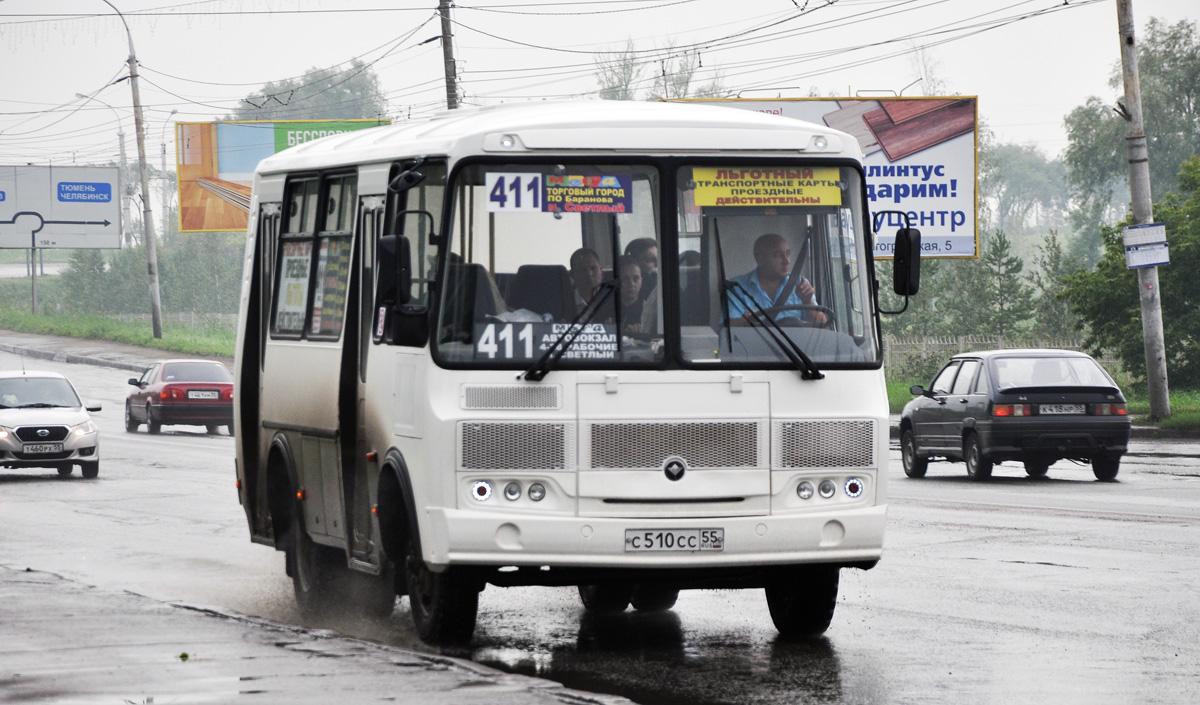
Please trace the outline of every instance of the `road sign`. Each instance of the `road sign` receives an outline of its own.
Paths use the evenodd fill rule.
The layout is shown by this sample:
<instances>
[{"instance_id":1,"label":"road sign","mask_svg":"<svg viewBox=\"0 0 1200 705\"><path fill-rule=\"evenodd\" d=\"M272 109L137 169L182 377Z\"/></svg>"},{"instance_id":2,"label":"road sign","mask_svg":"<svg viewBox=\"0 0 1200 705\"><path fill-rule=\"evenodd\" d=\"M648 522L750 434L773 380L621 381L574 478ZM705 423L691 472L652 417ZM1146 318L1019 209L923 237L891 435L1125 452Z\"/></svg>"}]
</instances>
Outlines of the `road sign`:
<instances>
[{"instance_id":1,"label":"road sign","mask_svg":"<svg viewBox=\"0 0 1200 705\"><path fill-rule=\"evenodd\" d=\"M28 249L34 248L83 249L117 248L121 247L121 215L119 170L115 167L0 166L0 248Z\"/></svg>"}]
</instances>

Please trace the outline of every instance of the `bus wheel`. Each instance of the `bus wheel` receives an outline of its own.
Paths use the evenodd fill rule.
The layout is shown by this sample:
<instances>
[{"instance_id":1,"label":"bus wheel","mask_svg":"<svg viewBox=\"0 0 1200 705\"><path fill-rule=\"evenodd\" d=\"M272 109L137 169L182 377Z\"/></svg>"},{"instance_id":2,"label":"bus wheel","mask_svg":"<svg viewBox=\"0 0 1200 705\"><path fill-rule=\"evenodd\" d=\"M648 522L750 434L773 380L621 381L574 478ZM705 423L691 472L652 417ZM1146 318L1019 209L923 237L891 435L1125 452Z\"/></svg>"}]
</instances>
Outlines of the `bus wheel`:
<instances>
[{"instance_id":1,"label":"bus wheel","mask_svg":"<svg viewBox=\"0 0 1200 705\"><path fill-rule=\"evenodd\" d=\"M301 613L307 617L313 616L321 610L327 594L327 587L330 576L322 547L312 541L304 527L302 506L296 505L293 510L289 531L290 535L286 556L288 571L292 578L296 600Z\"/></svg>"},{"instance_id":2,"label":"bus wheel","mask_svg":"<svg viewBox=\"0 0 1200 705\"><path fill-rule=\"evenodd\" d=\"M773 621L781 636L795 638L809 638L821 635L828 629L835 611L839 582L839 567L827 565L814 565L780 570L773 573L768 580L765 591L769 609Z\"/></svg>"},{"instance_id":3,"label":"bus wheel","mask_svg":"<svg viewBox=\"0 0 1200 705\"><path fill-rule=\"evenodd\" d=\"M439 574L430 571L420 555L416 555L415 543L411 538L407 540L404 570L413 620L419 637L427 643L436 645L449 644L464 644L470 641L476 623L479 591L475 582L462 572L452 567Z\"/></svg>"},{"instance_id":4,"label":"bus wheel","mask_svg":"<svg viewBox=\"0 0 1200 705\"><path fill-rule=\"evenodd\" d=\"M623 612L630 604L634 591L631 585L619 583L602 583L604 584L584 585L577 586L582 603L587 610L595 612Z\"/></svg>"},{"instance_id":5,"label":"bus wheel","mask_svg":"<svg viewBox=\"0 0 1200 705\"><path fill-rule=\"evenodd\" d=\"M668 587L651 584L647 585L639 584L634 588L631 599L632 606L639 612L652 612L670 610L675 604L679 594L679 590Z\"/></svg>"}]
</instances>

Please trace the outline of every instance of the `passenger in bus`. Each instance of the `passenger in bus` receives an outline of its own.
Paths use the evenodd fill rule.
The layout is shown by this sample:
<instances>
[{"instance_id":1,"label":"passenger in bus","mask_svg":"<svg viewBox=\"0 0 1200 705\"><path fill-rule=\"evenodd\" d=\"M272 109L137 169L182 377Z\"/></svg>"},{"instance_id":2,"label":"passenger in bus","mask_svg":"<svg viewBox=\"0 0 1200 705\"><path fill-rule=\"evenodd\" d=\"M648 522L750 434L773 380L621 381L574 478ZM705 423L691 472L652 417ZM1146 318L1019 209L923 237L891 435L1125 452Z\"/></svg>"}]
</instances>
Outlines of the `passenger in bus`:
<instances>
[{"instance_id":1,"label":"passenger in bus","mask_svg":"<svg viewBox=\"0 0 1200 705\"><path fill-rule=\"evenodd\" d=\"M651 292L656 289L658 281L658 248L657 241L652 238L639 238L627 243L625 250L625 254L633 257L639 265L642 275L642 285L639 300L644 303Z\"/></svg>"},{"instance_id":2,"label":"passenger in bus","mask_svg":"<svg viewBox=\"0 0 1200 705\"><path fill-rule=\"evenodd\" d=\"M730 292L728 298L728 311L731 325L740 326L752 325L752 313L747 307L745 300L748 295L755 309L762 310L771 308L779 297L779 291L790 275L792 265L790 247L786 239L776 233L766 233L754 242L753 253L756 264L756 269L730 280L737 285ZM782 325L793 324L824 325L828 319L820 311L786 310L775 313L772 317ZM792 290L778 302L780 306L817 305L814 287L801 276Z\"/></svg>"},{"instance_id":3,"label":"passenger in bus","mask_svg":"<svg viewBox=\"0 0 1200 705\"><path fill-rule=\"evenodd\" d=\"M644 301L641 297L641 293L643 281L641 268L637 260L632 255L622 255L618 261L618 267L620 286L621 316L623 333L640 333L644 306Z\"/></svg>"},{"instance_id":4,"label":"passenger in bus","mask_svg":"<svg viewBox=\"0 0 1200 705\"><path fill-rule=\"evenodd\" d=\"M570 257L570 274L575 290L575 312L579 313L596 292L602 282L603 270L598 254L594 250L585 247L577 249ZM595 320L602 320L598 315Z\"/></svg>"}]
</instances>

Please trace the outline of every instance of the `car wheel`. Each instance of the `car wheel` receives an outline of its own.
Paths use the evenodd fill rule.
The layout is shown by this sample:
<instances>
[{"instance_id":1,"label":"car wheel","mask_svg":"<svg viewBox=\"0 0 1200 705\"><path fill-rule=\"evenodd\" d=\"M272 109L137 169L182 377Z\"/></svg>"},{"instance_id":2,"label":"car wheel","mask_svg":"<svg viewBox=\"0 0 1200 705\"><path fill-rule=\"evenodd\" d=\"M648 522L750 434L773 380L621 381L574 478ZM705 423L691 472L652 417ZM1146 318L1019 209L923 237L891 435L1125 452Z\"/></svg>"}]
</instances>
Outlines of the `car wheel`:
<instances>
[{"instance_id":1,"label":"car wheel","mask_svg":"<svg viewBox=\"0 0 1200 705\"><path fill-rule=\"evenodd\" d=\"M69 465L61 466L57 468L58 475L61 477L67 477L71 475L73 470L73 466Z\"/></svg>"},{"instance_id":2,"label":"car wheel","mask_svg":"<svg viewBox=\"0 0 1200 705\"><path fill-rule=\"evenodd\" d=\"M819 636L827 630L835 613L839 583L839 567L820 564L816 565L778 570L769 577L765 590L768 606L773 622L783 637L804 638Z\"/></svg>"},{"instance_id":3,"label":"car wheel","mask_svg":"<svg viewBox=\"0 0 1200 705\"><path fill-rule=\"evenodd\" d=\"M630 601L634 609L640 612L653 612L669 610L675 605L680 591L673 588L655 585L638 585L634 588Z\"/></svg>"},{"instance_id":4,"label":"car wheel","mask_svg":"<svg viewBox=\"0 0 1200 705\"><path fill-rule=\"evenodd\" d=\"M593 612L608 613L623 612L629 605L634 593L633 585L621 583L603 583L605 584L579 585L578 590L581 601L586 610Z\"/></svg>"},{"instance_id":5,"label":"car wheel","mask_svg":"<svg viewBox=\"0 0 1200 705\"><path fill-rule=\"evenodd\" d=\"M125 430L132 433L137 431L140 424L135 419L132 414L130 403L127 400L125 404L124 418Z\"/></svg>"},{"instance_id":6,"label":"car wheel","mask_svg":"<svg viewBox=\"0 0 1200 705\"><path fill-rule=\"evenodd\" d=\"M1052 462L1040 460L1027 460L1023 462L1025 470L1030 477L1044 477L1047 473Z\"/></svg>"},{"instance_id":7,"label":"car wheel","mask_svg":"<svg viewBox=\"0 0 1200 705\"><path fill-rule=\"evenodd\" d=\"M1092 467L1094 475L1098 480L1105 481L1113 481L1119 473L1120 455L1113 455L1105 454L1097 456L1092 459Z\"/></svg>"},{"instance_id":8,"label":"car wheel","mask_svg":"<svg viewBox=\"0 0 1200 705\"><path fill-rule=\"evenodd\" d=\"M479 591L476 581L470 579L469 575L452 567L440 573L432 572L416 552L416 543L409 536L406 547L404 568L412 617L418 634L423 641L432 644L464 644L470 641L476 623Z\"/></svg>"},{"instance_id":9,"label":"car wheel","mask_svg":"<svg viewBox=\"0 0 1200 705\"><path fill-rule=\"evenodd\" d=\"M98 476L99 468L99 464L98 460L93 462L85 462L80 464L81 473L84 479L93 479Z\"/></svg>"},{"instance_id":10,"label":"car wheel","mask_svg":"<svg viewBox=\"0 0 1200 705\"><path fill-rule=\"evenodd\" d=\"M905 429L902 435L901 443L902 459L904 470L906 475L911 478L920 478L925 476L929 462L928 459L919 457L916 452L914 435L911 429Z\"/></svg>"},{"instance_id":11,"label":"car wheel","mask_svg":"<svg viewBox=\"0 0 1200 705\"><path fill-rule=\"evenodd\" d=\"M147 404L146 409L147 429L150 434L157 434L161 432L161 424L154 416L152 406Z\"/></svg>"},{"instance_id":12,"label":"car wheel","mask_svg":"<svg viewBox=\"0 0 1200 705\"><path fill-rule=\"evenodd\" d=\"M987 480L991 475L994 463L984 455L977 433L970 433L964 444L964 455L968 476L978 481Z\"/></svg>"}]
</instances>

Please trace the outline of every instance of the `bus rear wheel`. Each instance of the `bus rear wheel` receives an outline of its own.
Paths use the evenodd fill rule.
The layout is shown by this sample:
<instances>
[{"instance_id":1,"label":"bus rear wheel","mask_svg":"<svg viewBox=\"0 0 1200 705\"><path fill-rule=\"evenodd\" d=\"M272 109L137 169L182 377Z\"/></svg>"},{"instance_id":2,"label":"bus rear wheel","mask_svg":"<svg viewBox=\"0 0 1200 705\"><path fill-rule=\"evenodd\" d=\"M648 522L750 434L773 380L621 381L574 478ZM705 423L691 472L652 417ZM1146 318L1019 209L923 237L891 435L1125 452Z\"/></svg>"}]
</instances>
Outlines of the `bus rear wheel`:
<instances>
[{"instance_id":1,"label":"bus rear wheel","mask_svg":"<svg viewBox=\"0 0 1200 705\"><path fill-rule=\"evenodd\" d=\"M790 638L811 638L823 634L828 628L835 612L839 583L839 567L826 564L782 569L774 572L768 580L765 591L769 609L773 622L782 636Z\"/></svg>"},{"instance_id":2,"label":"bus rear wheel","mask_svg":"<svg viewBox=\"0 0 1200 705\"><path fill-rule=\"evenodd\" d=\"M427 643L437 645L464 644L469 642L474 631L478 609L479 586L470 576L452 567L440 573L432 572L417 553L415 543L410 537L407 541L404 562L404 569L411 612L418 636Z\"/></svg>"},{"instance_id":3,"label":"bus rear wheel","mask_svg":"<svg viewBox=\"0 0 1200 705\"><path fill-rule=\"evenodd\" d=\"M288 573L292 578L296 601L302 615L309 617L314 616L322 610L328 600L330 576L330 566L325 554L325 549L311 540L304 527L302 506L296 505L293 510L289 531L290 534L286 556Z\"/></svg>"}]
</instances>

